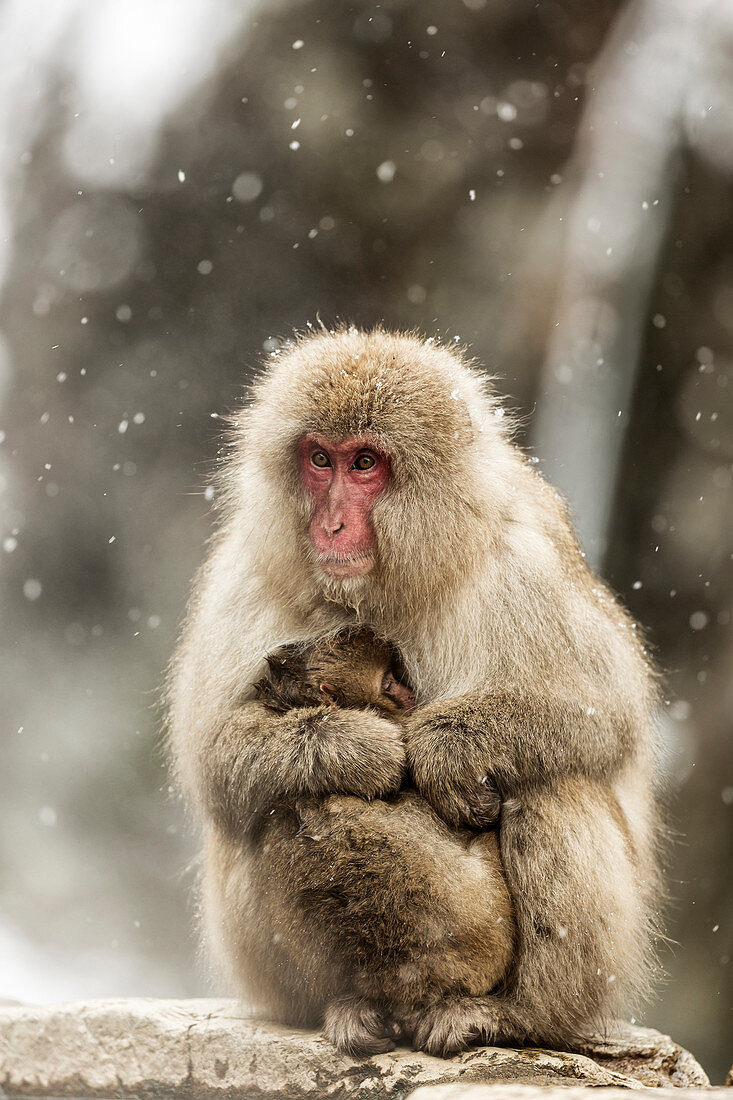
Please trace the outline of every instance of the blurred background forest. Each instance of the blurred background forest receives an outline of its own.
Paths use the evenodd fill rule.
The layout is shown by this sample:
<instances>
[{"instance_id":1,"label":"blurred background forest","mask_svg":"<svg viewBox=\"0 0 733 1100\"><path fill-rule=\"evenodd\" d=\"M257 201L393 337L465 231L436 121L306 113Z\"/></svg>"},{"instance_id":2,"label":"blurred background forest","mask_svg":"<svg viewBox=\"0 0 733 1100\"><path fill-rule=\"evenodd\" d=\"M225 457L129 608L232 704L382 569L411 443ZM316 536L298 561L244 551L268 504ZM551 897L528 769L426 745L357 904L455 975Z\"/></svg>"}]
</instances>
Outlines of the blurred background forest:
<instances>
[{"instance_id":1,"label":"blurred background forest","mask_svg":"<svg viewBox=\"0 0 733 1100\"><path fill-rule=\"evenodd\" d=\"M663 726L672 829L668 978L645 1019L690 1047L717 1081L733 1060L733 633L730 623L733 441L733 0L409 0L44 0L5 0L0 7L0 648L0 996L30 1001L116 995L192 996L208 989L192 929L196 842L170 789L161 744L159 687L211 521L209 480L220 442L217 415L234 406L259 360L315 318L411 328L469 343L522 419L522 441L569 498L587 554L644 624L667 675Z\"/></svg>"}]
</instances>

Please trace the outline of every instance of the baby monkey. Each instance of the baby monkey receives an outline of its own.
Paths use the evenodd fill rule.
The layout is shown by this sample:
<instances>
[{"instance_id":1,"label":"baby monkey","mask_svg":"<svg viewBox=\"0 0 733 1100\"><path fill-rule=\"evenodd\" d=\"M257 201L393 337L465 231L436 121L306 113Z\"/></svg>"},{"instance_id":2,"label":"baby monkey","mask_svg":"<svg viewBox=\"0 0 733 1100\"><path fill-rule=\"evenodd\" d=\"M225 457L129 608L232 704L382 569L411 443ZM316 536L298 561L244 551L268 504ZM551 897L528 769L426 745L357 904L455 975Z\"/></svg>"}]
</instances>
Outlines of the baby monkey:
<instances>
[{"instance_id":1,"label":"baby monkey","mask_svg":"<svg viewBox=\"0 0 733 1100\"><path fill-rule=\"evenodd\" d=\"M341 708L374 708L386 717L399 721L415 706L415 694L400 680L399 659L393 647L366 628L348 628L335 635L306 646L297 643L283 646L266 657L269 673L255 684L256 696L270 709L283 713L293 708L308 706L322 706L325 702Z\"/></svg>"},{"instance_id":2,"label":"baby monkey","mask_svg":"<svg viewBox=\"0 0 733 1100\"><path fill-rule=\"evenodd\" d=\"M264 882L253 879L249 890L260 891L268 919L263 923L279 936L276 949L268 940L261 944L261 964L271 975L271 1012L298 1024L323 1023L327 1035L338 1047L357 1055L389 1051L400 1038L410 1039L420 1016L444 996L481 996L499 988L510 967L515 945L515 916L504 878L496 830L481 833L451 830L415 790L404 789L388 799L365 800L346 795L299 799L291 827L286 806L268 817L268 864ZM416 702L393 646L366 629L351 628L318 642L282 646L267 657L268 672L254 687L261 703L280 714L302 707L371 708L397 722L406 721ZM499 815L500 801L488 815L493 821Z\"/></svg>"},{"instance_id":3,"label":"baby monkey","mask_svg":"<svg viewBox=\"0 0 733 1100\"><path fill-rule=\"evenodd\" d=\"M329 704L337 708L372 708L396 722L406 721L416 704L415 693L400 679L403 675L399 655L393 646L367 628L351 627L316 642L284 645L266 657L269 672L254 685L258 699L274 712L283 713L295 708ZM478 780L471 808L477 825L486 828L498 821L501 808L501 797L484 776Z\"/></svg>"}]
</instances>

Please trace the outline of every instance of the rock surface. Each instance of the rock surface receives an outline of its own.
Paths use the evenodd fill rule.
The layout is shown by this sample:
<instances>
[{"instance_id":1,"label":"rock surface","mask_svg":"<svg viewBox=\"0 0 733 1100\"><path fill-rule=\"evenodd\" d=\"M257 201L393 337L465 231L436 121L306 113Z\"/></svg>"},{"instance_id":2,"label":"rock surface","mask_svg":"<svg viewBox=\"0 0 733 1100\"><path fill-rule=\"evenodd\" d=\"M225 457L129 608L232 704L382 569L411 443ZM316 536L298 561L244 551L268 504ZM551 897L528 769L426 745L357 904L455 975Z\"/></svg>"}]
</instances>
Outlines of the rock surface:
<instances>
[{"instance_id":1,"label":"rock surface","mask_svg":"<svg viewBox=\"0 0 733 1100\"><path fill-rule=\"evenodd\" d=\"M252 1020L235 1001L114 1000L36 1007L0 1006L0 1095L43 1097L106 1098L131 1096L199 1100L318 1100L322 1097L403 1097L420 1086L451 1086L450 1100L486 1100L470 1087L475 1082L552 1086L585 1085L643 1089L645 1085L687 1087L707 1085L707 1077L691 1055L657 1032L624 1026L617 1034L586 1045L581 1053L554 1052L538 1049L474 1048L446 1061L400 1047L391 1053L362 1060L338 1054L322 1036ZM419 1094L426 1100L448 1100L449 1091L432 1087ZM511 1095L517 1099L531 1094L527 1088Z\"/></svg>"},{"instance_id":2,"label":"rock surface","mask_svg":"<svg viewBox=\"0 0 733 1100\"><path fill-rule=\"evenodd\" d=\"M601 1065L633 1077L645 1085L655 1087L670 1085L676 1088L709 1086L710 1082L703 1069L691 1054L668 1037L654 1030L619 1023L617 1032L594 1038L593 1042L577 1048Z\"/></svg>"},{"instance_id":3,"label":"rock surface","mask_svg":"<svg viewBox=\"0 0 733 1100\"><path fill-rule=\"evenodd\" d=\"M421 1087L411 1094L409 1100L588 1100L588 1086L547 1086L508 1084L462 1084L461 1083ZM700 1089L689 1087L676 1088L660 1087L654 1091L654 1100L701 1100ZM628 1100L628 1091L617 1087L601 1087L593 1091L591 1100ZM729 1100L731 1092L725 1087L705 1088L704 1100Z\"/></svg>"}]
</instances>

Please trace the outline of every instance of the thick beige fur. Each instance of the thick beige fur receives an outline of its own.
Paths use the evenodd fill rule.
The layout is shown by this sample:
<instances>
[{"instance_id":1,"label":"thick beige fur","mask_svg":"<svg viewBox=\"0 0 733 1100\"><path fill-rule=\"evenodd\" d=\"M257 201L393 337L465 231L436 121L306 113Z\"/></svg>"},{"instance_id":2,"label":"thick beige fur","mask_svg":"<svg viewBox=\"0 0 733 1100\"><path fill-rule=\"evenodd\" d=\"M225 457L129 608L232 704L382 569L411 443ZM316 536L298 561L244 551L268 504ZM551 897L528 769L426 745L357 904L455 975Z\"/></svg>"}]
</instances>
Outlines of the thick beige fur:
<instances>
[{"instance_id":1,"label":"thick beige fur","mask_svg":"<svg viewBox=\"0 0 733 1100\"><path fill-rule=\"evenodd\" d=\"M410 336L348 330L306 336L268 364L235 424L232 455L224 475L220 528L198 580L170 682L170 735L181 785L197 807L206 828L205 912L210 941L238 988L283 1020L326 1023L327 1032L346 1049L380 1049L396 1006L416 1046L444 1055L477 1039L561 1044L633 1006L649 985L651 936L659 894L653 797L656 686L635 625L583 560L559 497L511 442L507 421L484 378L456 351ZM518 931L509 977L496 988L496 973L471 983L459 959L412 988L407 966L402 990L378 986L386 939L370 938L369 922L392 921L390 934L418 961L421 936L444 936L449 960L451 908L463 887L439 880L445 864L431 855L439 841L464 847L465 827L475 825L476 782L486 774L503 797L499 846ZM355 623L368 625L398 648L420 705L405 730L373 712L309 707L276 717L253 699L266 654L282 643L312 640ZM307 541L309 502L300 484L295 446L305 432L364 436L390 455L393 478L373 509L379 563L371 574L348 582L321 577ZM374 870L373 909L363 897L364 942L350 943L308 898L311 870L295 807L310 806L334 853L334 898ZM401 788L407 776L436 812L433 835L420 834L407 795L392 803L380 800ZM416 884L413 910L389 913L388 883L394 873L412 876ZM501 916L506 887L486 878L486 910ZM358 841L359 806L363 812L363 852ZM389 850L387 862L363 854Z\"/></svg>"}]
</instances>

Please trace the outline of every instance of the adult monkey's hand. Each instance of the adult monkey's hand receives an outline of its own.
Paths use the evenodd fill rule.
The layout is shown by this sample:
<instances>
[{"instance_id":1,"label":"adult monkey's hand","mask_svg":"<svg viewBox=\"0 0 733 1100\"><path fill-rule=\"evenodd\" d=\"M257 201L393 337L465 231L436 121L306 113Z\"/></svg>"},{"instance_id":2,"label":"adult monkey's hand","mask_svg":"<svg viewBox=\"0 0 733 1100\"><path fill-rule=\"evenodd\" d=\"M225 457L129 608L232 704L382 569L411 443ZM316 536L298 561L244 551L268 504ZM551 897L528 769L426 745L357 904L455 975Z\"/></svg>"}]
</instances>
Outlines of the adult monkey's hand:
<instances>
[{"instance_id":1,"label":"adult monkey's hand","mask_svg":"<svg viewBox=\"0 0 733 1100\"><path fill-rule=\"evenodd\" d=\"M405 730L408 762L414 785L447 824L457 827L486 828L498 820L501 808L501 799L494 770L496 763L491 751L491 723L487 720L477 729L475 720L468 721L471 708L468 699L456 698L422 706L408 719ZM488 705L477 710L484 710L489 713Z\"/></svg>"}]
</instances>

